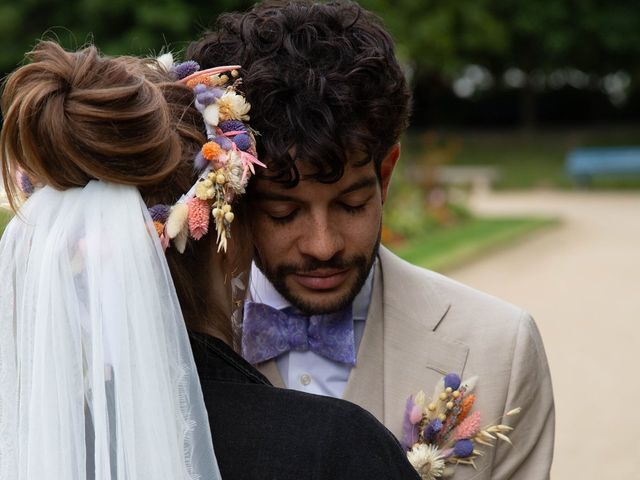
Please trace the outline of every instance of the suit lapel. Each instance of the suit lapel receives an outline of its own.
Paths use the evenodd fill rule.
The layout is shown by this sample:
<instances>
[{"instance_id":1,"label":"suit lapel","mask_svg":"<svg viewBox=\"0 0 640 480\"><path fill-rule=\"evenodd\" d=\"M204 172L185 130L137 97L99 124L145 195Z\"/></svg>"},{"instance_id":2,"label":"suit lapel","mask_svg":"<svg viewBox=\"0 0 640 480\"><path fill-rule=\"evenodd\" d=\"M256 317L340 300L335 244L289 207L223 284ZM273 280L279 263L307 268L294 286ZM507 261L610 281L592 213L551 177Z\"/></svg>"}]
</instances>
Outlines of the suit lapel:
<instances>
[{"instance_id":1,"label":"suit lapel","mask_svg":"<svg viewBox=\"0 0 640 480\"><path fill-rule=\"evenodd\" d=\"M382 296L383 300L384 332L383 336L384 366L384 423L397 437L401 439L403 418L407 398L422 389L429 397L437 381L445 374L455 372L462 375L469 350L468 346L439 334L436 330L449 311L451 303L445 295L437 289L433 283L426 281L423 272L396 257L383 247L380 248L380 263L384 288Z\"/></svg>"},{"instance_id":2,"label":"suit lapel","mask_svg":"<svg viewBox=\"0 0 640 480\"><path fill-rule=\"evenodd\" d=\"M343 399L359 405L366 409L382 422L384 415L384 365L383 352L384 344L382 286L382 278L379 265L376 265L373 288L363 336L357 353L357 364L351 371L347 385L344 392Z\"/></svg>"}]
</instances>

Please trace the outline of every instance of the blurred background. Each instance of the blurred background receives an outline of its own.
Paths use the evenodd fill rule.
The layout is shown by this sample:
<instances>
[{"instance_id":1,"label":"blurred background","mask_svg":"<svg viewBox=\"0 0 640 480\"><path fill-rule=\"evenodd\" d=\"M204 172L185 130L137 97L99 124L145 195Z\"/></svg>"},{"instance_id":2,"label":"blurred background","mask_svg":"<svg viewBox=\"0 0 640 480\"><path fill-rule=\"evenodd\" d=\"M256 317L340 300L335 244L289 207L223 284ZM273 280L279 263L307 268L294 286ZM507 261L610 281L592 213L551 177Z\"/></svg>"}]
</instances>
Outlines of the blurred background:
<instances>
[{"instance_id":1,"label":"blurred background","mask_svg":"<svg viewBox=\"0 0 640 480\"><path fill-rule=\"evenodd\" d=\"M520 305L534 314L544 339L552 371L557 405L557 441L553 478L640 478L640 442L631 408L640 402L640 387L635 379L640 355L640 2L587 0L363 0L358 3L380 15L397 42L398 54L414 92L413 124L402 142L403 153L385 210L384 242L405 258ZM55 38L71 49L93 41L104 53L154 55L170 50L179 53L208 26L220 12L249 8L253 1L119 0L52 1L45 0L0 1L0 73L7 74L22 62L23 55L40 37ZM11 213L0 208L0 234Z\"/></svg>"}]
</instances>

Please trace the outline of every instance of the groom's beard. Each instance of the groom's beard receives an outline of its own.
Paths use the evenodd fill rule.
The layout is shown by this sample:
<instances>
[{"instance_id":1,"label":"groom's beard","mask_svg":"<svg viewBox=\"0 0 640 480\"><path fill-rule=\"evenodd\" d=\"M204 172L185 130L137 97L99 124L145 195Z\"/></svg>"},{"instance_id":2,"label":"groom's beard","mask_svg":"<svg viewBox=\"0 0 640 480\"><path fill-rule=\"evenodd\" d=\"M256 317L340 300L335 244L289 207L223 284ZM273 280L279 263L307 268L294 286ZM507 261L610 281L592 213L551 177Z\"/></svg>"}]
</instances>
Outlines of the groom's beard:
<instances>
[{"instance_id":1,"label":"groom's beard","mask_svg":"<svg viewBox=\"0 0 640 480\"><path fill-rule=\"evenodd\" d=\"M262 272L280 294L296 308L306 315L315 315L331 313L342 310L351 304L364 285L378 253L380 242L380 235L369 255L355 255L349 258L344 258L336 256L327 261L320 261L313 258L300 264L281 264L271 268L266 267L260 260L259 255L255 255L255 263ZM354 278L348 284L341 287L344 291L339 297L327 303L313 300L309 294L306 299L304 295L294 293L288 284L289 275L314 271L320 269L350 270L356 273Z\"/></svg>"}]
</instances>

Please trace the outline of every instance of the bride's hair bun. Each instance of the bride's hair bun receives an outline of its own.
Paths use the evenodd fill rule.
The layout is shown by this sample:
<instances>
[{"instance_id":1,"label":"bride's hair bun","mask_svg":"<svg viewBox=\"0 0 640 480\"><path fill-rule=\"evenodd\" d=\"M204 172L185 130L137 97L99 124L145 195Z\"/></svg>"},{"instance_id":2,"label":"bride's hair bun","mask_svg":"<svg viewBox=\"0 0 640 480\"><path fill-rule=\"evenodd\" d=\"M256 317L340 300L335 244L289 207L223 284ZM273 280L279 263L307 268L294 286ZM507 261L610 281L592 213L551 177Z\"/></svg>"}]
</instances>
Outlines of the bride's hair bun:
<instances>
[{"instance_id":1,"label":"bride's hair bun","mask_svg":"<svg viewBox=\"0 0 640 480\"><path fill-rule=\"evenodd\" d=\"M17 166L35 181L60 189L83 186L92 179L143 187L156 185L174 171L181 162L181 140L176 130L172 112L161 86L151 81L144 73L143 63L124 58L102 57L93 45L76 52L68 52L53 42L41 41L27 57L29 63L15 71L7 80L2 97L2 109L5 117L2 139L3 174L8 175Z\"/></svg>"}]
</instances>

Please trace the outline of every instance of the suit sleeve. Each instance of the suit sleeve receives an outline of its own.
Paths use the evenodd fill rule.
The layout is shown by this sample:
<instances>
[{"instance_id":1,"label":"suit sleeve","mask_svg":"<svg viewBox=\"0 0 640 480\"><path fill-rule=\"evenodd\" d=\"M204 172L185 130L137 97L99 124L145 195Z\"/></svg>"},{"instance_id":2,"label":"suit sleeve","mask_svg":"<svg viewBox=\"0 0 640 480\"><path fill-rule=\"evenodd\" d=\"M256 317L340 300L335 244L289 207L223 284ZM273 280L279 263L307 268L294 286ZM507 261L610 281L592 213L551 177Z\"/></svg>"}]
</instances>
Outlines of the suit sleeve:
<instances>
[{"instance_id":1,"label":"suit sleeve","mask_svg":"<svg viewBox=\"0 0 640 480\"><path fill-rule=\"evenodd\" d=\"M327 436L331 439L332 450L326 454L330 457L327 461L320 462L327 468L317 478L337 480L420 480L420 476L410 464L404 451L396 439L373 415L357 406L344 402L340 418L332 430Z\"/></svg>"},{"instance_id":2,"label":"suit sleeve","mask_svg":"<svg viewBox=\"0 0 640 480\"><path fill-rule=\"evenodd\" d=\"M507 479L516 480L541 480L549 478L553 454L555 423L555 413L551 377L543 344L538 330L532 318L528 314L523 313L514 345L512 365L505 408L505 413L514 408L522 407L521 414L504 418L503 423L509 424L515 428L509 436L513 443L513 447L500 440L497 445L492 479L497 480Z\"/></svg>"}]
</instances>

